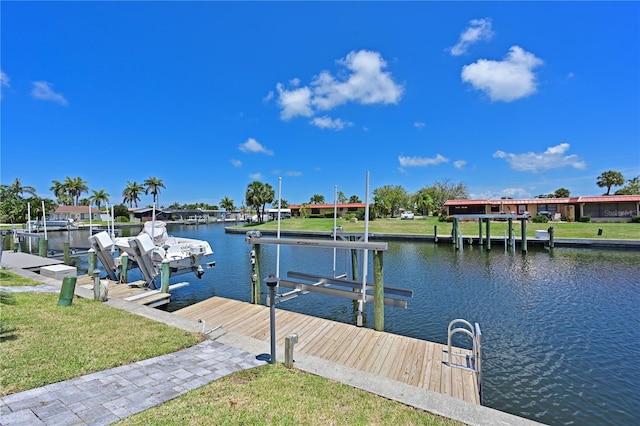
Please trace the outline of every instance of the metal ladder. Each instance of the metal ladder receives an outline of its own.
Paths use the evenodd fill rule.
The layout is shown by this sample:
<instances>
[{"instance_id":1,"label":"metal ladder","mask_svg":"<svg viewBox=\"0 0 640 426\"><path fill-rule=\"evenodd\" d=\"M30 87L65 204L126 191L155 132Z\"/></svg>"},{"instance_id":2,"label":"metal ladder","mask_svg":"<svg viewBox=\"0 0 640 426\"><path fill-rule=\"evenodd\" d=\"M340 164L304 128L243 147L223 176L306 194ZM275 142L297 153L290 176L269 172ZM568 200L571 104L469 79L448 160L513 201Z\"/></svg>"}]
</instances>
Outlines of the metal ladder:
<instances>
[{"instance_id":1,"label":"metal ladder","mask_svg":"<svg viewBox=\"0 0 640 426\"><path fill-rule=\"evenodd\" d=\"M479 324L477 322L473 325L469 322L463 319L455 319L448 324L448 360L447 365L453 368L458 368L475 372L481 404L482 402L482 372L481 365L482 361L481 352L481 332ZM452 352L452 337L458 333L462 333L468 336L472 339L472 354L470 355L463 353L456 353ZM461 357L465 359L466 364L456 364L453 357ZM464 327L457 326L462 324Z\"/></svg>"}]
</instances>

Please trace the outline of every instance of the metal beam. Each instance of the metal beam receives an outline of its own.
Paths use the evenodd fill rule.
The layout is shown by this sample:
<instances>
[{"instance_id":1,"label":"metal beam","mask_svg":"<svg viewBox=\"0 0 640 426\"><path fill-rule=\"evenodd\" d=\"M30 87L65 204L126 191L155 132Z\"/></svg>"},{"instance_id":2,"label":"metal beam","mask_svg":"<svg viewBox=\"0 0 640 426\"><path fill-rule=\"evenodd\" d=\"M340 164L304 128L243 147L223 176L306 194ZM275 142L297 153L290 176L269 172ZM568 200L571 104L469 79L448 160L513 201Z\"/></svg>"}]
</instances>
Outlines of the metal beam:
<instances>
[{"instance_id":1,"label":"metal beam","mask_svg":"<svg viewBox=\"0 0 640 426\"><path fill-rule=\"evenodd\" d=\"M252 244L268 244L291 245L299 246L339 248L348 249L363 249L383 251L388 249L388 242L344 241L322 240L282 238L263 237L247 236L246 242Z\"/></svg>"},{"instance_id":2,"label":"metal beam","mask_svg":"<svg viewBox=\"0 0 640 426\"><path fill-rule=\"evenodd\" d=\"M361 293L354 292L350 290L344 290L321 286L317 286L295 282L280 279L279 286L295 289L323 294L333 296L342 297L353 300L361 300L362 297ZM384 304L390 306L407 309L407 301L388 297L384 297ZM366 295L366 302L373 302L373 295Z\"/></svg>"},{"instance_id":3,"label":"metal beam","mask_svg":"<svg viewBox=\"0 0 640 426\"><path fill-rule=\"evenodd\" d=\"M336 278L331 278L318 275L291 271L287 271L287 277L292 278L306 280L325 280L327 284L331 284L346 287L353 289L362 289L362 282ZM413 297L413 290L409 289L384 286L384 293L394 295L405 297ZM367 283L366 290L373 290L373 285Z\"/></svg>"}]
</instances>

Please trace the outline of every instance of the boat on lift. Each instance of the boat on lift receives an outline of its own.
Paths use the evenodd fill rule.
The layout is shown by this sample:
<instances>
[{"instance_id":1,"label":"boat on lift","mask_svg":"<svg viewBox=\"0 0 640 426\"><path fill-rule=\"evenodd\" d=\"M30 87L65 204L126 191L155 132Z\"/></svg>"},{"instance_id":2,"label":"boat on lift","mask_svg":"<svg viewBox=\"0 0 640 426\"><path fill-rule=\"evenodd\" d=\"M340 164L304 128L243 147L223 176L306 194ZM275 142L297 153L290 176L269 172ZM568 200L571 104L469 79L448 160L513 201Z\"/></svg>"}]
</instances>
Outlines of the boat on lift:
<instances>
[{"instance_id":1,"label":"boat on lift","mask_svg":"<svg viewBox=\"0 0 640 426\"><path fill-rule=\"evenodd\" d=\"M213 252L208 241L173 236L168 235L165 222L152 221L145 223L141 233L133 237L112 238L105 230L89 237L90 243L104 267L109 279L118 280L118 270L121 266L121 256L124 252L136 263L149 287L156 288L156 279L162 272L162 266L165 261L169 263L170 276L178 275L190 272L194 272L197 277L201 278L205 271L203 266L210 267L215 266L215 262L206 262ZM119 250L120 257L114 258L115 247Z\"/></svg>"}]
</instances>

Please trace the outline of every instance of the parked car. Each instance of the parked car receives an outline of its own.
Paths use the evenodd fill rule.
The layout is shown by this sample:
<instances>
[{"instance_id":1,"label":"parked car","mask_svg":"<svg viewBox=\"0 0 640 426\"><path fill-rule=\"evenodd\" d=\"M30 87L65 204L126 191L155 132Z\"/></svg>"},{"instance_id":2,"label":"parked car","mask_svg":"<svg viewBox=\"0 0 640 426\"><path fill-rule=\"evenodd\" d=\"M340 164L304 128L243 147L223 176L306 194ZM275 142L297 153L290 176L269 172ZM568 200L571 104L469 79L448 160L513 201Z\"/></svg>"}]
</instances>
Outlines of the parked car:
<instances>
[{"instance_id":1,"label":"parked car","mask_svg":"<svg viewBox=\"0 0 640 426\"><path fill-rule=\"evenodd\" d=\"M541 215L545 216L551 220L553 216L554 215L550 212L545 210L538 211L537 215Z\"/></svg>"},{"instance_id":2,"label":"parked car","mask_svg":"<svg viewBox=\"0 0 640 426\"><path fill-rule=\"evenodd\" d=\"M405 211L401 213L401 220L406 220L404 219L413 220L414 218L414 213L411 211Z\"/></svg>"}]
</instances>

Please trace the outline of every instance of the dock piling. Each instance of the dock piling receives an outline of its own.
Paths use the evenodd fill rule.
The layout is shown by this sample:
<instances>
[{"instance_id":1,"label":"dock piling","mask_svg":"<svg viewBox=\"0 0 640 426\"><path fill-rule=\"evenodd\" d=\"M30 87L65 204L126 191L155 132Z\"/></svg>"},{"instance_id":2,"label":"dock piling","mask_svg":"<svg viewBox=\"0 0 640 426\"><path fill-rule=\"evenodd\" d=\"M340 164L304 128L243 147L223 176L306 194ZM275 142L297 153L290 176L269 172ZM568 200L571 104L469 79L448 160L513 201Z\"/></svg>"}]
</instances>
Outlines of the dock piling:
<instances>
[{"instance_id":1,"label":"dock piling","mask_svg":"<svg viewBox=\"0 0 640 426\"><path fill-rule=\"evenodd\" d=\"M373 254L374 291L374 329L377 331L384 331L384 285L383 262L383 252L375 250Z\"/></svg>"}]
</instances>

